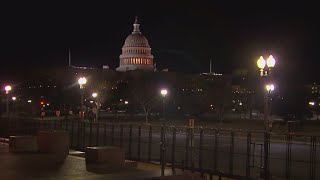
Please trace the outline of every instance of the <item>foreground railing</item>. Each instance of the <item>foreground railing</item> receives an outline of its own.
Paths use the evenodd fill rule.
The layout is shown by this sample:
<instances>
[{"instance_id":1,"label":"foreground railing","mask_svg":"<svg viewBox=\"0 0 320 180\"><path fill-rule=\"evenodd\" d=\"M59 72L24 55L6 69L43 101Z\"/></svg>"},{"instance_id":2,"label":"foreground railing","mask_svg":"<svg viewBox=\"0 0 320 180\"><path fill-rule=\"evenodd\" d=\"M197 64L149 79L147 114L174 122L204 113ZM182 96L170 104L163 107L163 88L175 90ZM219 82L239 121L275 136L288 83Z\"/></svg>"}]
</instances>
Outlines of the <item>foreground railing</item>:
<instances>
[{"instance_id":1,"label":"foreground railing","mask_svg":"<svg viewBox=\"0 0 320 180\"><path fill-rule=\"evenodd\" d=\"M25 134L35 134L40 130L67 130L70 134L70 142L71 148L83 151L88 146L102 146L107 145L123 147L125 150L127 159L148 162L159 163L163 166L170 166L175 174L176 168L198 172L204 174L217 175L238 179L255 179L259 178L270 179L273 177L277 177L289 179L320 179L319 168L319 137L315 136L301 136L290 134L275 134L263 132L254 132L229 130L208 128L198 128L163 126L153 126L126 124L83 122L76 120L24 120L18 119L7 122L7 130L3 121L1 130L2 136Z\"/></svg>"}]
</instances>

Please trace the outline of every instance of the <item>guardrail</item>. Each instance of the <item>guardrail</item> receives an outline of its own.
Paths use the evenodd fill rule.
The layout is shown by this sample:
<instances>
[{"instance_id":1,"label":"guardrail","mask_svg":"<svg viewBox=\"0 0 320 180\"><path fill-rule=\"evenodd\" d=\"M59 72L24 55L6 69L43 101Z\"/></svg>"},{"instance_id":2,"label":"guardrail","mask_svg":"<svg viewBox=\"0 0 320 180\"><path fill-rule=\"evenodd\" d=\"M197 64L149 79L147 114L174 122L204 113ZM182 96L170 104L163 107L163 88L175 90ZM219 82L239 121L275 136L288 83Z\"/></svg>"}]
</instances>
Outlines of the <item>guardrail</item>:
<instances>
[{"instance_id":1,"label":"guardrail","mask_svg":"<svg viewBox=\"0 0 320 180\"><path fill-rule=\"evenodd\" d=\"M318 150L320 138L316 136L309 136L286 134L276 134L264 132L224 130L226 129L157 126L87 122L82 122L78 120L20 120L10 120L7 126L2 126L8 128L4 136L24 134L35 134L40 130L56 130L56 129L69 131L71 147L77 150L83 150L88 146L100 146L109 145L123 147L126 152L126 158L132 160L157 163L162 165L162 174L165 166L170 166L174 174L177 168L197 172L204 174L222 176L237 179L259 179L257 178L269 179L276 177L291 179L320 179L320 172L316 171L319 166L320 155Z\"/></svg>"}]
</instances>

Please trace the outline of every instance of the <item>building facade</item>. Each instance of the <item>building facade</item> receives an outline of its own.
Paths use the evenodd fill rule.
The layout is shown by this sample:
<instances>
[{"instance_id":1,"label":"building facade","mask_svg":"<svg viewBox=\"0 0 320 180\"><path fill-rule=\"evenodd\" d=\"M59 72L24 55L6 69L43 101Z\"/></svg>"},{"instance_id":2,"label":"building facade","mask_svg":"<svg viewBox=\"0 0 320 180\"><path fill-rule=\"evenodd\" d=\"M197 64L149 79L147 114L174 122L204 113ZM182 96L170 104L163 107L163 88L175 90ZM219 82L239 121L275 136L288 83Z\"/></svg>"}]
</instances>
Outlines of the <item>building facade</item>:
<instances>
[{"instance_id":1,"label":"building facade","mask_svg":"<svg viewBox=\"0 0 320 180\"><path fill-rule=\"evenodd\" d=\"M153 61L153 56L151 53L151 49L147 39L141 32L140 29L140 25L138 21L137 16L133 25L133 31L126 39L124 44L122 48L122 53L119 58L120 60L119 67L115 70L122 72L133 70L147 70L152 71L154 70Z\"/></svg>"}]
</instances>

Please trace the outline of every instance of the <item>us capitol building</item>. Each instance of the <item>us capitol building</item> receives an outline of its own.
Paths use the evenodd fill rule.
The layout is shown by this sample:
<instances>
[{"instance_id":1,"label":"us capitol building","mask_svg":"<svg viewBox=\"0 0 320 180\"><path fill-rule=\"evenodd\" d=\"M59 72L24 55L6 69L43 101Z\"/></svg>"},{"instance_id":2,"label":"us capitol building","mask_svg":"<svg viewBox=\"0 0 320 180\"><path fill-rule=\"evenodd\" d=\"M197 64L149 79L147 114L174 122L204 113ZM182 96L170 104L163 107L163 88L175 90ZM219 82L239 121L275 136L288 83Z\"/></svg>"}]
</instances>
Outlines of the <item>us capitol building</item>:
<instances>
[{"instance_id":1,"label":"us capitol building","mask_svg":"<svg viewBox=\"0 0 320 180\"><path fill-rule=\"evenodd\" d=\"M140 25L138 21L137 16L133 25L133 31L126 39L124 44L122 48L122 53L119 58L120 60L120 66L115 70L122 72L139 69L142 70L148 70L152 71L154 70L153 59L154 58L152 54L151 53L151 49L147 39L141 32L139 27Z\"/></svg>"}]
</instances>

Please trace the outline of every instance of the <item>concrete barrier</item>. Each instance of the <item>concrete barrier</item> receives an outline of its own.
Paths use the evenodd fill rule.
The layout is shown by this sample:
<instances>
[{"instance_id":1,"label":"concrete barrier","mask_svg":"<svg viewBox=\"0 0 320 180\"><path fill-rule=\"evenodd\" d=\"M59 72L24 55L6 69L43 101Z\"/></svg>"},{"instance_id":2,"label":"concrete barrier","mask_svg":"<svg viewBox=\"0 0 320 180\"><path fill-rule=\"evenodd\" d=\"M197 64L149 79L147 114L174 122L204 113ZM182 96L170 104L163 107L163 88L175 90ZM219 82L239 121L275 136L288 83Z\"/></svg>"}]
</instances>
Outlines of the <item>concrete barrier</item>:
<instances>
[{"instance_id":1,"label":"concrete barrier","mask_svg":"<svg viewBox=\"0 0 320 180\"><path fill-rule=\"evenodd\" d=\"M125 164L125 152L123 148L116 147L110 146L101 146L97 147L87 147L86 150L85 157L86 163L107 163L111 165L119 167L123 167Z\"/></svg>"},{"instance_id":2,"label":"concrete barrier","mask_svg":"<svg viewBox=\"0 0 320 180\"><path fill-rule=\"evenodd\" d=\"M9 151L12 152L36 152L38 151L37 138L36 136L10 136L9 141Z\"/></svg>"},{"instance_id":3,"label":"concrete barrier","mask_svg":"<svg viewBox=\"0 0 320 180\"><path fill-rule=\"evenodd\" d=\"M65 159L69 153L69 133L65 131L39 131L37 136L39 152L44 153L48 153L52 155L57 162L61 162L65 160Z\"/></svg>"}]
</instances>

